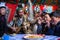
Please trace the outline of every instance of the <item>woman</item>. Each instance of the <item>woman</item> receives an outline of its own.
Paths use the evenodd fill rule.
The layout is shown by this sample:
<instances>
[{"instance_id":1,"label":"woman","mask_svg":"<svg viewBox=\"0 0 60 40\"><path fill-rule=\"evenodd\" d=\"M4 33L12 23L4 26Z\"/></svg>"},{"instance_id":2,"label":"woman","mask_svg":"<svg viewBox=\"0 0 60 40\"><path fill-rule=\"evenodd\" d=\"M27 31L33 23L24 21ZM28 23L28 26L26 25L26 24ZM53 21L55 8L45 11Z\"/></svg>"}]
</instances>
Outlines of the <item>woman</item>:
<instances>
[{"instance_id":1,"label":"woman","mask_svg":"<svg viewBox=\"0 0 60 40\"><path fill-rule=\"evenodd\" d=\"M45 20L44 18L45 22L45 24L43 32L44 30L45 34L49 35L53 35L54 31L53 33L53 28L51 24L51 19L50 14L46 13L44 16Z\"/></svg>"}]
</instances>

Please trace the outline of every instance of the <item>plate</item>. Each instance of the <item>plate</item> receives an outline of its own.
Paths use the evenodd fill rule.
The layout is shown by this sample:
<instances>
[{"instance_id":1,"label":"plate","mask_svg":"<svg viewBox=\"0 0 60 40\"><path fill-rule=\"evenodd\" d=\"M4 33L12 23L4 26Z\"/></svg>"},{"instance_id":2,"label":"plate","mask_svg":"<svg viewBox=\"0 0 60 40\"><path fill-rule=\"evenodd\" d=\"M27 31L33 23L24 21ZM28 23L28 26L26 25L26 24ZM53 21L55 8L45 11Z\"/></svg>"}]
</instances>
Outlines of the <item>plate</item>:
<instances>
[{"instance_id":1,"label":"plate","mask_svg":"<svg viewBox=\"0 0 60 40\"><path fill-rule=\"evenodd\" d=\"M41 40L46 36L44 35L43 35L39 34L41 35L33 34L29 34L23 37L25 38L23 39L28 40Z\"/></svg>"}]
</instances>

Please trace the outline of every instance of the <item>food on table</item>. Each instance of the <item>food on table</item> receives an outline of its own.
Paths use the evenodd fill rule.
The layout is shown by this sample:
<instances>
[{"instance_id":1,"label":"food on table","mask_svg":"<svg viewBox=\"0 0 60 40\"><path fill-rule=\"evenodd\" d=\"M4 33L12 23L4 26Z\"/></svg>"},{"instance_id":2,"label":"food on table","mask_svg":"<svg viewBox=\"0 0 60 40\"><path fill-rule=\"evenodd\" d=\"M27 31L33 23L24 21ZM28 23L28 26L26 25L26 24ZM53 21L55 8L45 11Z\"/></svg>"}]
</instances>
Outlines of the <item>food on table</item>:
<instances>
[{"instance_id":1,"label":"food on table","mask_svg":"<svg viewBox=\"0 0 60 40\"><path fill-rule=\"evenodd\" d=\"M31 34L23 37L26 38L31 39L36 38L42 38L46 35L39 35Z\"/></svg>"}]
</instances>

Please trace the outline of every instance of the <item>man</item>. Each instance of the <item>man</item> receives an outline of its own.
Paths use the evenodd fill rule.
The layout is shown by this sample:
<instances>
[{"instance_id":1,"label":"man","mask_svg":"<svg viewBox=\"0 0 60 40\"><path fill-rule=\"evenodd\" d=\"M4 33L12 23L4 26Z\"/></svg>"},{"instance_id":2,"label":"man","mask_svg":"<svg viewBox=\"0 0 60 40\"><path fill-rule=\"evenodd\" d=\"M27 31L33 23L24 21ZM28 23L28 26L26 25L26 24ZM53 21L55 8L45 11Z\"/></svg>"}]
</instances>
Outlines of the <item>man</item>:
<instances>
[{"instance_id":1,"label":"man","mask_svg":"<svg viewBox=\"0 0 60 40\"><path fill-rule=\"evenodd\" d=\"M17 33L15 32L19 33L21 32L17 32L16 28L17 30L17 28L18 26L21 30L21 26L23 22L23 15L24 13L22 9L23 8L19 8L18 7L17 11L16 15L17 13L16 17L14 17L12 21L9 23L8 24L9 29L10 27L10 32L9 33L15 33L13 32ZM12 28L12 32L11 31ZM17 27L16 27L16 26L17 26Z\"/></svg>"},{"instance_id":2,"label":"man","mask_svg":"<svg viewBox=\"0 0 60 40\"><path fill-rule=\"evenodd\" d=\"M6 21L5 15L6 13L6 7L5 6L1 6L0 9L0 36L1 38L6 31L6 26L7 28Z\"/></svg>"},{"instance_id":3,"label":"man","mask_svg":"<svg viewBox=\"0 0 60 40\"><path fill-rule=\"evenodd\" d=\"M60 36L60 12L56 11L58 12L53 13L53 16L52 17L54 21L55 27L54 33L55 32L54 34L57 36Z\"/></svg>"}]
</instances>

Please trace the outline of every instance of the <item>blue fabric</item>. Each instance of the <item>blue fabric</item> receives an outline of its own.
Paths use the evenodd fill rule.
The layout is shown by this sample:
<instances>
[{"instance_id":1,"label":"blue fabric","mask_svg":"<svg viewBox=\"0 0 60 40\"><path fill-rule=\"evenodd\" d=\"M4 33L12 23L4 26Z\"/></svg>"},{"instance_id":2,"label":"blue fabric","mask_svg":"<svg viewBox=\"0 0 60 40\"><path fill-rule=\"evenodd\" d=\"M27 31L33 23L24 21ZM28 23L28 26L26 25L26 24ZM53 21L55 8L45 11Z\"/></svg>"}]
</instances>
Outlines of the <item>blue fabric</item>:
<instances>
[{"instance_id":1,"label":"blue fabric","mask_svg":"<svg viewBox=\"0 0 60 40\"><path fill-rule=\"evenodd\" d=\"M3 40L9 40L9 35L6 35L6 33L3 37L2 36Z\"/></svg>"},{"instance_id":2,"label":"blue fabric","mask_svg":"<svg viewBox=\"0 0 60 40\"><path fill-rule=\"evenodd\" d=\"M48 35L54 35L54 30L50 28L49 28L47 32Z\"/></svg>"},{"instance_id":3,"label":"blue fabric","mask_svg":"<svg viewBox=\"0 0 60 40\"><path fill-rule=\"evenodd\" d=\"M42 30L42 26L38 24L37 33L40 34Z\"/></svg>"},{"instance_id":4,"label":"blue fabric","mask_svg":"<svg viewBox=\"0 0 60 40\"><path fill-rule=\"evenodd\" d=\"M12 35L7 35L3 36L4 40L23 40L23 37L29 34L15 34L17 35L14 35L10 36ZM45 35L44 39L43 37L42 39L45 40L57 40L58 37L57 36L49 35ZM40 40L40 39L42 38L38 39Z\"/></svg>"},{"instance_id":5,"label":"blue fabric","mask_svg":"<svg viewBox=\"0 0 60 40\"><path fill-rule=\"evenodd\" d=\"M60 36L60 23L59 21L55 27L55 33L53 33L57 36Z\"/></svg>"}]
</instances>

